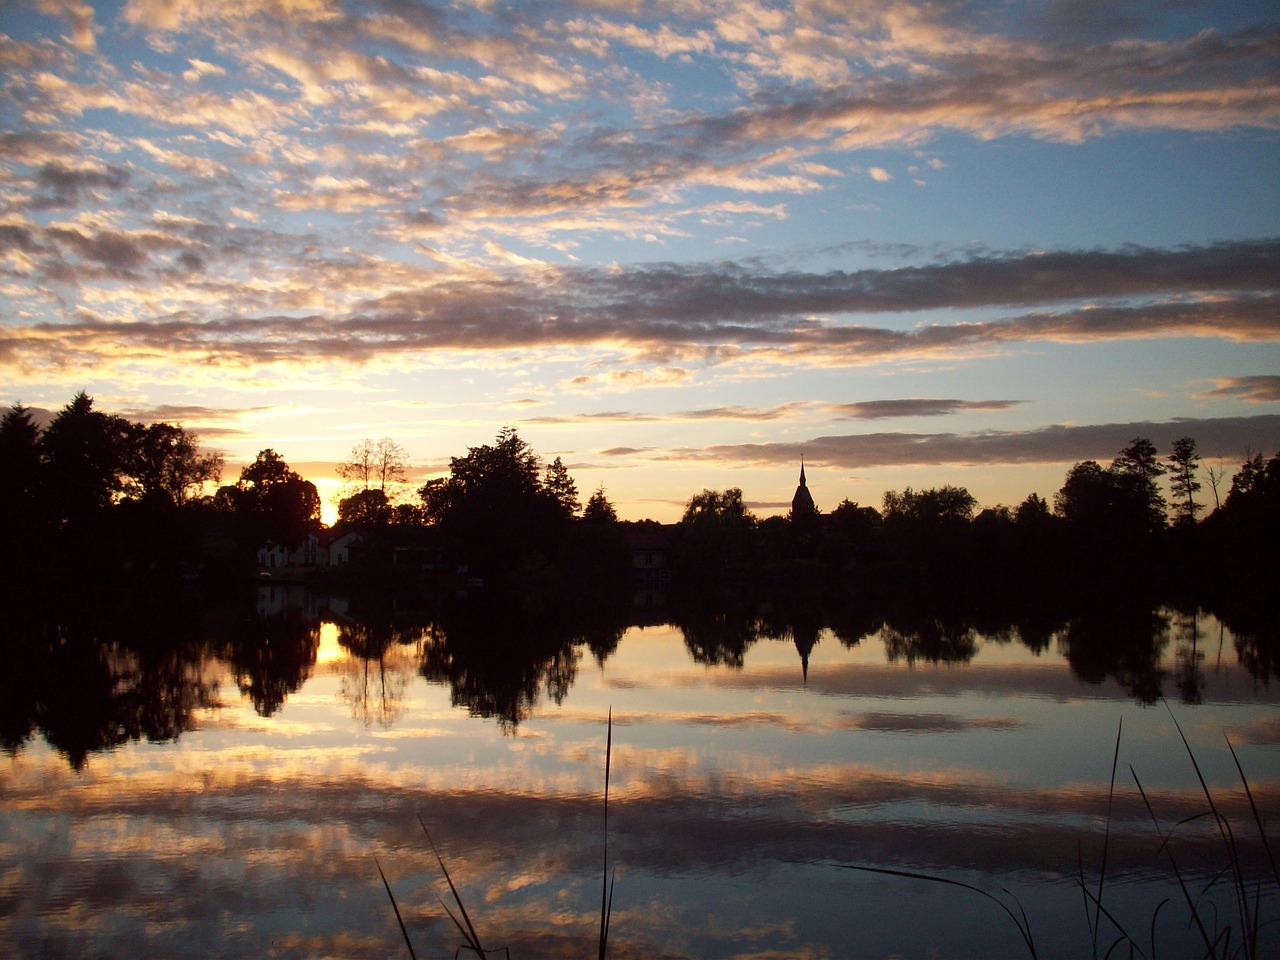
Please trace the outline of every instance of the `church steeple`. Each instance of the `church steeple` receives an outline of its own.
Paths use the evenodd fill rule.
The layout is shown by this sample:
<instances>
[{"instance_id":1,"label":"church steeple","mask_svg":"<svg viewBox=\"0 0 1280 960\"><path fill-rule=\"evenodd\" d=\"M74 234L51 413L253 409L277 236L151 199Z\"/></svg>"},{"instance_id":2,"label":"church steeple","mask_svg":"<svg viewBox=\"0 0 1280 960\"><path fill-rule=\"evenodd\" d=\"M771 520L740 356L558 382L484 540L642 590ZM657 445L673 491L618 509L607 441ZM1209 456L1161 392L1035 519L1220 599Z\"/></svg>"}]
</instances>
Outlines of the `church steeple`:
<instances>
[{"instance_id":1,"label":"church steeple","mask_svg":"<svg viewBox=\"0 0 1280 960\"><path fill-rule=\"evenodd\" d=\"M816 507L811 494L808 489L803 458L802 459L799 480L799 484L793 497L791 508L792 519L811 517L816 514Z\"/></svg>"}]
</instances>

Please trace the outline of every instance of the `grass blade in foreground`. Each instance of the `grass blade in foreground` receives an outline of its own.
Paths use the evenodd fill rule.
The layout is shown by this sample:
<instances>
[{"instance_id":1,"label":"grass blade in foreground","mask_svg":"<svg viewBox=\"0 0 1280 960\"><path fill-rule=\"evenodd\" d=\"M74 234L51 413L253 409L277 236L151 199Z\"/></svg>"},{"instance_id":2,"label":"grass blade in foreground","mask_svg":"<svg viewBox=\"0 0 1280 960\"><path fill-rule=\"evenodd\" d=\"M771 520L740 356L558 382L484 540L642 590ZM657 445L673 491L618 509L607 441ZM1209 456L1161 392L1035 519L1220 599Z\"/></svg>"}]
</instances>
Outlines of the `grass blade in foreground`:
<instances>
[{"instance_id":1,"label":"grass blade in foreground","mask_svg":"<svg viewBox=\"0 0 1280 960\"><path fill-rule=\"evenodd\" d=\"M608 933L613 894L613 884L608 865L608 808L611 753L612 719L610 706L608 717L604 793L604 855L600 927L598 943L598 960L605 960L607 951Z\"/></svg>"},{"instance_id":2,"label":"grass blade in foreground","mask_svg":"<svg viewBox=\"0 0 1280 960\"><path fill-rule=\"evenodd\" d=\"M1106 827L1104 835L1101 864L1098 879L1098 889L1095 901L1095 911L1092 919L1093 955L1096 960L1098 953L1098 939L1100 932L1102 909L1102 899L1106 875L1110 838L1110 832L1115 789L1115 781L1120 749L1123 721L1121 717L1118 726L1108 793Z\"/></svg>"},{"instance_id":3,"label":"grass blade in foreground","mask_svg":"<svg viewBox=\"0 0 1280 960\"><path fill-rule=\"evenodd\" d=\"M990 893L970 884L948 878L925 874L885 868L846 864L833 864L838 868L910 879L922 880L962 888L979 894L995 903L1013 920L1027 947L1032 960L1037 960L1037 954L1028 919L1020 903L1018 904L1021 915L1021 921L1004 902Z\"/></svg>"},{"instance_id":4,"label":"grass blade in foreground","mask_svg":"<svg viewBox=\"0 0 1280 960\"><path fill-rule=\"evenodd\" d=\"M416 955L400 913L399 909L384 872L382 870L380 865L375 856L375 864L381 877L391 902L396 918L405 941L411 960L416 960Z\"/></svg>"},{"instance_id":5,"label":"grass blade in foreground","mask_svg":"<svg viewBox=\"0 0 1280 960\"><path fill-rule=\"evenodd\" d=\"M419 814L418 819L451 891L452 895L465 923L465 927L442 900L440 900L442 906L466 941L465 948L470 950L483 960L487 956L481 944L463 903L433 840Z\"/></svg>"}]
</instances>

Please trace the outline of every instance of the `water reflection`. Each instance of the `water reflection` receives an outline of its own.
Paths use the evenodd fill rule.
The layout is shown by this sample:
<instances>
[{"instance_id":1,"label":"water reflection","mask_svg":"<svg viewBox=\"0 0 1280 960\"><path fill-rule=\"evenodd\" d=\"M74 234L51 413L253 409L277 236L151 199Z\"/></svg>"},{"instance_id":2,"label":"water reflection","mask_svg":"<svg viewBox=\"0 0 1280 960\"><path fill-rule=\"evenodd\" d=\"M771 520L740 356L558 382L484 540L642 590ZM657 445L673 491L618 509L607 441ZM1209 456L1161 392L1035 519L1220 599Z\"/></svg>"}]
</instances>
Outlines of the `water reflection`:
<instances>
[{"instance_id":1,"label":"water reflection","mask_svg":"<svg viewBox=\"0 0 1280 960\"><path fill-rule=\"evenodd\" d=\"M1158 608L1138 599L1077 603L1070 614L1055 611L1053 603L968 606L953 600L926 603L846 596L834 599L792 590L756 598L732 594L698 601L685 597L658 618L650 605L631 616L626 608L595 603L576 610L533 609L522 597L420 597L406 605L404 598L364 597L349 600L273 583L254 592L207 597L196 594L122 603L109 609L64 603L55 613L33 609L12 611L5 620L2 653L8 665L0 677L0 738L11 753L39 734L79 770L90 756L133 740L174 740L193 727L197 714L223 702L222 673L261 717L273 717L315 672L322 624L333 623L343 658L340 697L365 727L390 728L404 716L406 688L415 675L448 688L452 705L512 733L544 703L562 705L575 684L586 653L601 670L616 655L629 622L669 623L676 628L693 663L742 671L761 641L791 643L801 681L808 682L811 660L825 635L851 653L870 637L882 643L888 665L969 664L985 648L1020 644L1036 656L1059 651L1076 677L1091 687L1114 681L1138 703L1151 704L1168 694L1191 706L1205 701L1206 670L1221 670L1224 656L1243 666L1258 683L1267 684L1280 668L1280 634L1273 618L1237 604L1218 619L1198 608Z\"/></svg>"},{"instance_id":2,"label":"water reflection","mask_svg":"<svg viewBox=\"0 0 1280 960\"><path fill-rule=\"evenodd\" d=\"M0 654L5 662L0 674L0 700L3 704L3 741L14 752L38 732L78 770L83 768L89 755L135 740L161 741L173 739L194 726L196 712L218 703L218 684L205 677L206 658L200 623L180 600L90 612L69 605L58 619L41 616L34 610L13 612L5 619Z\"/></svg>"},{"instance_id":3,"label":"water reflection","mask_svg":"<svg viewBox=\"0 0 1280 960\"><path fill-rule=\"evenodd\" d=\"M417 650L418 631L403 628L384 620L369 624L346 617L338 623L337 642L349 655L341 661L341 698L350 705L352 716L368 727L374 724L386 728L391 727L403 712L406 687L418 659Z\"/></svg>"},{"instance_id":4,"label":"water reflection","mask_svg":"<svg viewBox=\"0 0 1280 960\"><path fill-rule=\"evenodd\" d=\"M530 619L517 603L454 602L443 604L437 618L423 639L419 672L428 680L449 686L453 705L465 708L472 717L495 718L504 729L512 729L531 714L543 693L554 703L561 704L574 682L582 654L577 648L580 632L577 624L567 617L546 615Z\"/></svg>"},{"instance_id":5,"label":"water reflection","mask_svg":"<svg viewBox=\"0 0 1280 960\"><path fill-rule=\"evenodd\" d=\"M276 613L245 619L225 641L224 656L231 667L238 689L249 699L260 716L269 717L279 710L289 696L297 691L311 673L319 646L319 623L304 616L301 612L286 608Z\"/></svg>"},{"instance_id":6,"label":"water reflection","mask_svg":"<svg viewBox=\"0 0 1280 960\"><path fill-rule=\"evenodd\" d=\"M1110 603L1077 615L1068 621L1062 643L1067 659L1076 675L1087 683L1097 685L1109 678L1113 679L1140 702L1150 704L1160 700L1165 671L1160 665L1162 654L1169 641L1170 616L1144 605Z\"/></svg>"},{"instance_id":7,"label":"water reflection","mask_svg":"<svg viewBox=\"0 0 1280 960\"><path fill-rule=\"evenodd\" d=\"M1133 764L1165 826L1197 816L1205 805L1186 755L1170 738L1167 712L1142 708L1155 688L1194 696L1195 707L1177 707L1225 816L1248 827L1249 806L1221 737L1229 732L1263 811L1280 804L1274 697L1244 672L1237 635L1203 610L1114 605L1063 619L952 604L929 611L857 598L836 604L778 596L720 607L668 609L661 622L628 630L624 614L541 612L512 603L370 597L337 598L272 586L272 593L110 610L111 628L90 614L6 624L3 728L14 755L4 784L0 842L10 861L0 915L0 943L24 955L397 956L401 943L371 858L386 868L421 956L451 956L458 943L436 900L441 877L415 819L426 819L487 943L511 944L514 956L584 956L593 942L603 830L600 800L606 715L614 718L608 849L620 868L610 956L1018 955L1018 941L966 901L836 870L849 862L940 873L1023 897L1045 956L1089 952L1074 881L1079 861L1096 870L1107 822L1117 911L1146 931L1159 900L1178 893L1163 879L1160 839L1131 783L1110 803L1107 782L1119 714L1123 716L1122 770ZM1179 826L1179 857L1199 889L1220 869L1219 842L1206 819ZM81 699L92 735L68 733L48 708L77 698L54 687L98 689ZM1267 853L1250 830L1241 830L1238 850L1251 875ZM1159 955L1183 954L1187 918L1162 910L1174 928ZM150 736L181 741L156 750L122 746ZM1261 890L1267 918L1277 913L1273 884Z\"/></svg>"}]
</instances>

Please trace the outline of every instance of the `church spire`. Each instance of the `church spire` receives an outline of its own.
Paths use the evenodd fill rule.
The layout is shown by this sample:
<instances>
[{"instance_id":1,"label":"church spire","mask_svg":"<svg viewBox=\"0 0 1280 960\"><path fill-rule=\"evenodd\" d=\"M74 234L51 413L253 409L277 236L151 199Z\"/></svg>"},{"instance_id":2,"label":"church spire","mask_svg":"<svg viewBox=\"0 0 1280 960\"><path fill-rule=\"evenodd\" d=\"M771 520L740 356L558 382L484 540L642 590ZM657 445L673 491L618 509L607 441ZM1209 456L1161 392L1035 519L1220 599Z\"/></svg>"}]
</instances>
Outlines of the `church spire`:
<instances>
[{"instance_id":1,"label":"church spire","mask_svg":"<svg viewBox=\"0 0 1280 960\"><path fill-rule=\"evenodd\" d=\"M793 520L802 520L816 515L816 508L811 494L808 490L803 459L803 456L798 486L792 500L792 511L791 515Z\"/></svg>"}]
</instances>

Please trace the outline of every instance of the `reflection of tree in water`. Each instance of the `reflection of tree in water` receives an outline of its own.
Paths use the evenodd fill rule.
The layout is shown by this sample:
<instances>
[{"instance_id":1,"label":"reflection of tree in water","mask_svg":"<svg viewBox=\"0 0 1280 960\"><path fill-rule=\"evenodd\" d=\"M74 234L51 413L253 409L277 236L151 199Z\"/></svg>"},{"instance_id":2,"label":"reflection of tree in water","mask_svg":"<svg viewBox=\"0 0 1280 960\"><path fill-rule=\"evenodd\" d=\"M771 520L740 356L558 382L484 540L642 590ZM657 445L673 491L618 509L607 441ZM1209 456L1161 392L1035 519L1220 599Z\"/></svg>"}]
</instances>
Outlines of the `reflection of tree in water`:
<instances>
[{"instance_id":1,"label":"reflection of tree in water","mask_svg":"<svg viewBox=\"0 0 1280 960\"><path fill-rule=\"evenodd\" d=\"M695 662L707 665L723 665L740 669L744 663L746 650L759 639L758 629L753 606L740 597L700 598L684 597L674 611L674 621L684 635L685 643Z\"/></svg>"},{"instance_id":2,"label":"reflection of tree in water","mask_svg":"<svg viewBox=\"0 0 1280 960\"><path fill-rule=\"evenodd\" d=\"M832 632L844 647L851 649L859 644L863 639L874 635L880 631L884 622L880 613L874 607L849 594L830 606L826 619Z\"/></svg>"},{"instance_id":3,"label":"reflection of tree in water","mask_svg":"<svg viewBox=\"0 0 1280 960\"><path fill-rule=\"evenodd\" d=\"M57 615L8 617L2 643L8 664L0 676L0 699L3 703L3 742L10 751L15 751L37 731L79 771L90 755L136 740L162 741L174 739L194 726L194 711L217 704L217 685L203 676L203 643L188 633L199 620L190 609L175 602L165 606L124 604L108 609L92 606L64 605Z\"/></svg>"},{"instance_id":4,"label":"reflection of tree in water","mask_svg":"<svg viewBox=\"0 0 1280 960\"><path fill-rule=\"evenodd\" d=\"M362 720L366 727L375 722L384 727L390 727L404 710L404 694L408 680L414 671L416 659L412 652L406 653L404 648L417 642L417 631L405 632L387 622L367 623L348 620L339 625L338 643L352 654L343 662L340 697L352 705L352 716Z\"/></svg>"},{"instance_id":5,"label":"reflection of tree in water","mask_svg":"<svg viewBox=\"0 0 1280 960\"><path fill-rule=\"evenodd\" d=\"M1131 695L1143 703L1155 703L1162 695L1163 672L1159 667L1161 654L1169 639L1169 618L1147 605L1136 601L1128 604L1116 602L1092 608L1069 620L1063 641L1067 659L1073 671L1082 681L1097 685L1112 677Z\"/></svg>"},{"instance_id":6,"label":"reflection of tree in water","mask_svg":"<svg viewBox=\"0 0 1280 960\"><path fill-rule=\"evenodd\" d=\"M1030 605L1019 612L1014 621L1013 626L1022 644L1033 653L1038 655L1048 651L1054 640L1065 625L1064 618L1049 611L1048 606L1040 607Z\"/></svg>"},{"instance_id":7,"label":"reflection of tree in water","mask_svg":"<svg viewBox=\"0 0 1280 960\"><path fill-rule=\"evenodd\" d=\"M258 714L267 718L279 710L288 696L297 691L311 673L319 647L319 623L308 619L293 610L272 616L256 616L244 623L228 641L227 657L241 693L248 696Z\"/></svg>"},{"instance_id":8,"label":"reflection of tree in water","mask_svg":"<svg viewBox=\"0 0 1280 960\"><path fill-rule=\"evenodd\" d=\"M592 654L598 666L602 667L607 659L615 653L628 627L626 623L604 623L591 626L584 630L578 639L584 644Z\"/></svg>"},{"instance_id":9,"label":"reflection of tree in water","mask_svg":"<svg viewBox=\"0 0 1280 960\"><path fill-rule=\"evenodd\" d=\"M419 671L428 681L449 685L453 706L465 707L472 716L496 718L504 729L511 730L530 716L543 688L554 703L561 704L576 678L581 652L575 648L575 625L552 612L531 617L514 598L487 596L475 602L455 601L442 609L432 629L423 635Z\"/></svg>"},{"instance_id":10,"label":"reflection of tree in water","mask_svg":"<svg viewBox=\"0 0 1280 960\"><path fill-rule=\"evenodd\" d=\"M1174 626L1177 645L1175 649L1175 679L1181 701L1188 704L1199 704L1203 701L1202 691L1206 681L1202 667L1206 654L1200 649L1199 642L1202 636L1199 627L1198 609L1178 614Z\"/></svg>"},{"instance_id":11,"label":"reflection of tree in water","mask_svg":"<svg viewBox=\"0 0 1280 960\"><path fill-rule=\"evenodd\" d=\"M1280 621L1275 617L1272 605L1234 601L1224 605L1217 615L1220 621L1232 634L1235 649L1240 662L1255 680L1268 684L1271 678L1280 676Z\"/></svg>"},{"instance_id":12,"label":"reflection of tree in water","mask_svg":"<svg viewBox=\"0 0 1280 960\"><path fill-rule=\"evenodd\" d=\"M894 617L887 621L882 633L888 661L892 663L903 660L912 665L919 661L934 663L963 663L973 659L978 649L976 633L972 627L962 622L937 616L919 615L901 619Z\"/></svg>"}]
</instances>

